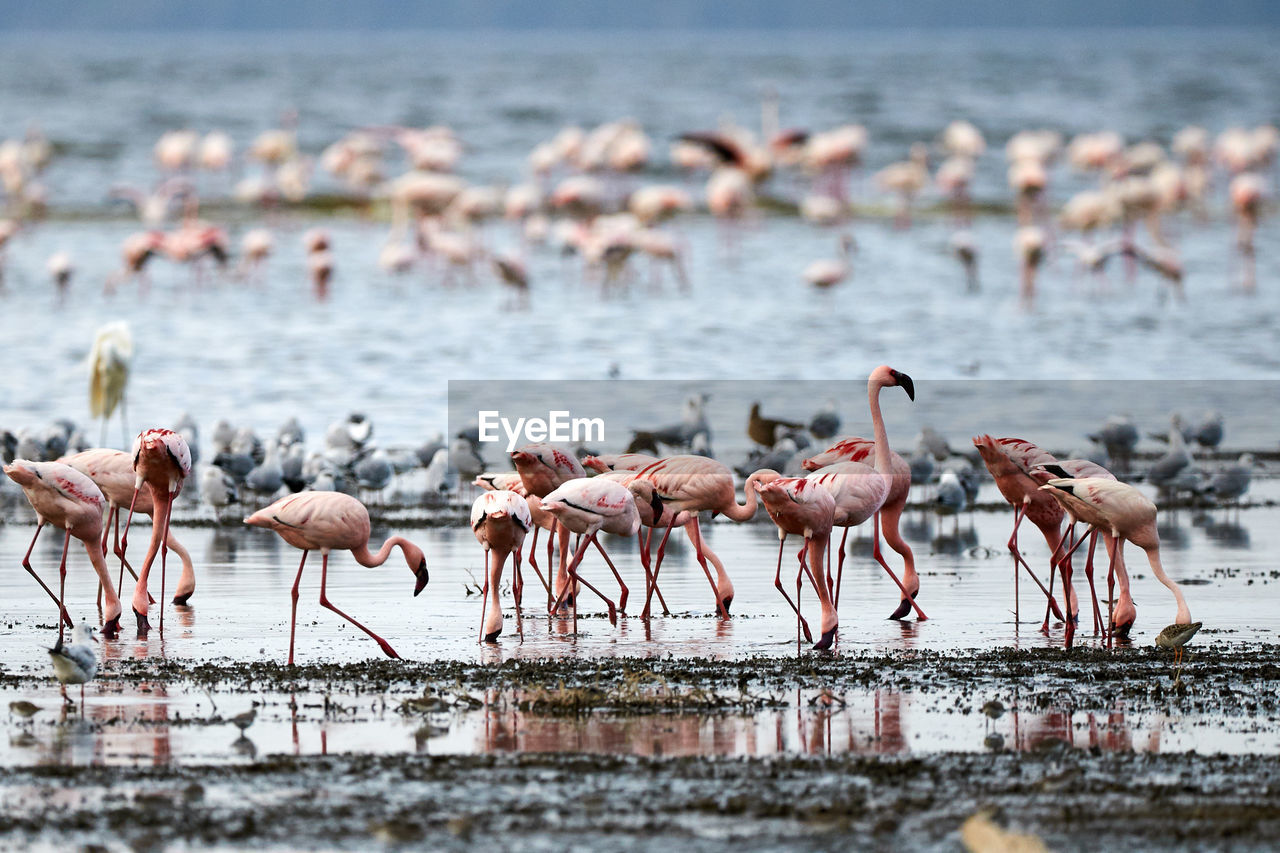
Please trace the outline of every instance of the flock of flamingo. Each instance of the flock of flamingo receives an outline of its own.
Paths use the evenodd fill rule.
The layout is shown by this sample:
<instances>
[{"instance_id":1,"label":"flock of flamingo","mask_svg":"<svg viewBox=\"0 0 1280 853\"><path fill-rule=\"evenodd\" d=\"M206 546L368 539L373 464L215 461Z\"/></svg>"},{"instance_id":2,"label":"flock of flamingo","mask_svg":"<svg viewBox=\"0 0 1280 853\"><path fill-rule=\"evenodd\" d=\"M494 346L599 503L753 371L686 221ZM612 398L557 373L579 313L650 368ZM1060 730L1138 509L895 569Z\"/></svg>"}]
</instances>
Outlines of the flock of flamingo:
<instances>
[{"instance_id":1,"label":"flock of flamingo","mask_svg":"<svg viewBox=\"0 0 1280 853\"><path fill-rule=\"evenodd\" d=\"M716 460L697 455L652 456L639 453L578 457L550 444L530 444L511 454L514 471L482 473L475 482L484 489L471 509L471 528L486 554L480 641L496 643L504 628L500 591L506 559L514 559L512 592L518 617L523 603L523 562L532 567L546 595L547 612L577 619L581 596L587 591L605 601L611 624L626 611L630 590L599 538L600 533L640 538L639 555L645 581L641 619L653 619L654 604L670 615L658 583L665 550L674 528L682 528L710 585L718 618L729 619L735 591L728 570L702 536L699 515L707 511L740 523L753 519L760 505L777 526L780 540L774 584L796 615L797 632L818 649L830 649L839 637L838 612L848 529L872 521L875 559L899 588L901 602L890 618L927 617L917 600L921 585L913 554L897 529L911 483L910 464L891 449L880 406L881 389L897 387L914 401L915 387L908 375L882 365L868 376L868 403L874 436L838 438L824 451L804 460L807 476L787 477L764 467L747 475L740 504L732 471ZM1126 541L1144 550L1156 579L1170 589L1178 605L1174 621L1156 642L1179 649L1197 630L1180 587L1162 570L1154 502L1098 464L1085 460L1059 460L1027 440L981 435L973 441L1002 495L1015 510L1009 545L1016 579L1022 568L1047 597L1046 632L1051 611L1063 623L1068 647L1077 629L1080 607L1072 580L1072 555L1088 541L1085 571L1091 594L1093 631L1108 641L1127 636L1137 617L1123 554ZM137 436L131 453L106 449L81 450L58 461L13 460L3 471L22 488L37 516L36 530L22 564L59 608L59 647L72 620L64 602L70 538L81 541L98 576L103 635L114 639L120 631L122 585L132 516L139 512L153 518L149 543L130 601L140 638L152 629L151 571L159 558L160 576L157 628L163 632L168 550L176 550L184 565L171 603L185 606L197 588L190 557L172 535L172 507L192 469L192 454L181 432L148 428ZM245 524L272 530L303 553L293 586L288 663L293 664L299 585L309 552L321 551L320 603L371 636L387 656L399 657L392 645L329 601L326 590L330 551L347 550L362 566L381 566L398 547L411 573L416 597L429 583L424 550L402 536L393 536L372 551L369 512L357 498L334 491L306 491L287 496L245 517ZM29 558L45 525L64 531L57 594L38 576ZM1024 520L1039 529L1051 551L1048 587L1021 554L1018 536ZM582 563L594 547L619 585L616 601L585 575ZM1108 556L1107 612L1104 618L1093 581L1093 554L1100 535ZM785 541L791 535L802 537L793 599L782 576ZM802 612L800 594L806 580L820 604L817 640ZM904 562L897 574L880 551L880 534ZM844 528L833 573L829 543L836 527ZM105 558L112 544L121 568L114 583ZM538 564L537 538L546 531L546 573ZM1051 588L1061 578L1061 605ZM118 518L127 507L123 533Z\"/></svg>"},{"instance_id":2,"label":"flock of flamingo","mask_svg":"<svg viewBox=\"0 0 1280 853\"><path fill-rule=\"evenodd\" d=\"M608 287L628 281L631 258L649 257L656 277L664 265L687 287L686 240L665 224L700 207L721 222L726 247L763 210L793 209L810 223L838 228L838 257L815 260L796 275L823 289L849 279L856 242L844 229L874 207L850 204L850 178L866 164L870 136L854 123L819 131L781 128L776 100L768 101L758 134L738 125L680 134L671 144L667 163L657 162L655 141L637 122L625 119L586 129L568 126L529 151L526 175L507 185L471 184L456 173L467 148L451 128L378 126L354 129L313 157L299 148L296 115L258 136L239 158L226 132L183 129L164 133L153 149L160 178L152 189L112 186L108 198L133 207L144 229L122 241L120 267L107 278L108 291L144 276L149 262L160 257L199 268L208 258L224 269L235 252L226 226L202 219L199 189L229 186L203 177L238 169L244 176L231 188L230 201L264 211L317 201L311 184L317 165L341 186L343 204L389 211L390 228L377 258L381 269L397 275L425 265L442 271L447 281L487 264L496 278L516 291L519 306L528 303L527 248L548 243L581 257L587 271ZM1238 280L1247 291L1255 288L1254 240L1280 138L1275 126L1231 127L1214 136L1198 125L1181 129L1164 145L1146 138L1129 144L1113 130L1078 134L1067 143L1056 130L1024 130L1006 140L1007 177L1017 221L1012 250L1021 270L1020 295L1028 306L1034 298L1037 271L1054 251L1074 255L1078 267L1100 278L1112 258L1123 257L1131 280L1139 266L1148 268L1180 298L1185 270L1167 220L1181 211L1205 220L1214 186L1224 186L1237 227ZM988 140L973 123L956 119L930 144L915 142L906 160L884 166L873 175L880 191L896 199L895 222L906 228L919 197L932 187L956 225L949 247L973 292L979 289L980 248L968 229L976 209L970 189ZM5 244L50 207L40 176L54 159L51 143L34 129L26 139L0 142L0 171L10 216L0 220L0 271ZM318 297L326 296L336 268L332 234L318 227L304 235L307 271ZM253 277L277 246L271 229L258 225L241 232L239 273ZM1097 185L1071 195L1052 216L1048 196L1061 160ZM62 249L48 258L46 270L63 295L77 271L73 255ZM482 226L494 219L512 224L520 249L492 250ZM392 178L393 146L401 149L407 170ZM677 173L677 181L653 180L659 172Z\"/></svg>"}]
</instances>

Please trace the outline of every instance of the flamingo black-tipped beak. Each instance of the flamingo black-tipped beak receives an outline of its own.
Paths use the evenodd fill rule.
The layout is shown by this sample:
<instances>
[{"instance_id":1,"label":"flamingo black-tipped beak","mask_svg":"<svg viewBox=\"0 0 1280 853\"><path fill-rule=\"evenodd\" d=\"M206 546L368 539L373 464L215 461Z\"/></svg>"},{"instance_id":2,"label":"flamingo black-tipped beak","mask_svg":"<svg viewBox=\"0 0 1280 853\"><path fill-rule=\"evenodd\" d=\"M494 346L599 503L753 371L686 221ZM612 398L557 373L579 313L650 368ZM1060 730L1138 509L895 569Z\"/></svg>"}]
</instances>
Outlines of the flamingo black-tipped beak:
<instances>
[{"instance_id":1,"label":"flamingo black-tipped beak","mask_svg":"<svg viewBox=\"0 0 1280 853\"><path fill-rule=\"evenodd\" d=\"M1132 620L1129 622L1115 625L1113 631L1113 636L1128 640L1133 623Z\"/></svg>"},{"instance_id":2,"label":"flamingo black-tipped beak","mask_svg":"<svg viewBox=\"0 0 1280 853\"><path fill-rule=\"evenodd\" d=\"M727 617L730 613L730 608L733 601L733 596L728 596L721 600L721 603L724 613Z\"/></svg>"},{"instance_id":3,"label":"flamingo black-tipped beak","mask_svg":"<svg viewBox=\"0 0 1280 853\"><path fill-rule=\"evenodd\" d=\"M146 615L138 612L135 608L134 613L137 623L137 632L138 638L145 638L150 630L149 622Z\"/></svg>"},{"instance_id":4,"label":"flamingo black-tipped beak","mask_svg":"<svg viewBox=\"0 0 1280 853\"><path fill-rule=\"evenodd\" d=\"M889 619L894 620L902 620L911 612L911 602L907 599L902 599L896 610L890 615Z\"/></svg>"},{"instance_id":5,"label":"flamingo black-tipped beak","mask_svg":"<svg viewBox=\"0 0 1280 853\"><path fill-rule=\"evenodd\" d=\"M423 560L415 573L416 579L414 594L415 597L419 595L427 585L429 581L429 575L425 560Z\"/></svg>"},{"instance_id":6,"label":"flamingo black-tipped beak","mask_svg":"<svg viewBox=\"0 0 1280 853\"><path fill-rule=\"evenodd\" d=\"M186 606L188 603L192 593L188 593L183 595L175 595L172 601L173 604L179 606Z\"/></svg>"},{"instance_id":7,"label":"flamingo black-tipped beak","mask_svg":"<svg viewBox=\"0 0 1280 853\"><path fill-rule=\"evenodd\" d=\"M833 645L837 632L838 628L832 628L822 634L818 642L813 645L813 650L829 650Z\"/></svg>"},{"instance_id":8,"label":"flamingo black-tipped beak","mask_svg":"<svg viewBox=\"0 0 1280 853\"><path fill-rule=\"evenodd\" d=\"M118 637L120 630L120 617L117 616L103 624L101 635L109 639L114 639Z\"/></svg>"},{"instance_id":9,"label":"flamingo black-tipped beak","mask_svg":"<svg viewBox=\"0 0 1280 853\"><path fill-rule=\"evenodd\" d=\"M483 642L487 644L496 644L499 636L501 633L501 629L498 629L484 636Z\"/></svg>"},{"instance_id":10,"label":"flamingo black-tipped beak","mask_svg":"<svg viewBox=\"0 0 1280 853\"><path fill-rule=\"evenodd\" d=\"M911 401L915 400L914 383L910 376L904 373L894 370L890 371L898 384L907 394Z\"/></svg>"}]
</instances>

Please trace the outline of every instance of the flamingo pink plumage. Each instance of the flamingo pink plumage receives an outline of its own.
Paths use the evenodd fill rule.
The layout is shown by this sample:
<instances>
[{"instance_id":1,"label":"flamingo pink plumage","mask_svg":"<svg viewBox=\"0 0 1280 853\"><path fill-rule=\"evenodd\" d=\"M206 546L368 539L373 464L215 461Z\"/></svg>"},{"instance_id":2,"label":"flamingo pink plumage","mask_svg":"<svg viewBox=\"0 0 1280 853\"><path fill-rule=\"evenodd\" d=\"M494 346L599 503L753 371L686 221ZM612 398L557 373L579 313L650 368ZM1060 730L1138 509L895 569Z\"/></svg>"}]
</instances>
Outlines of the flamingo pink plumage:
<instances>
[{"instance_id":1,"label":"flamingo pink plumage","mask_svg":"<svg viewBox=\"0 0 1280 853\"><path fill-rule=\"evenodd\" d=\"M568 480L585 477L585 471L573 454L547 443L533 443L524 446L511 455L511 459L522 480L525 497L543 498ZM560 551L559 562L554 587L548 584L548 605L562 593L568 584L567 558L569 534L567 530L561 529L558 533ZM537 548L537 530L530 550Z\"/></svg>"},{"instance_id":2,"label":"flamingo pink plumage","mask_svg":"<svg viewBox=\"0 0 1280 853\"><path fill-rule=\"evenodd\" d=\"M558 607L568 596L568 591L580 582L606 601L611 623L616 624L615 604L576 573L588 546L592 541L598 546L597 534L601 531L625 537L633 536L638 532L640 522L633 495L625 486L610 478L595 477L568 480L542 499L542 509L554 515L561 527L579 535L578 543L567 569L570 581L558 594L553 606ZM621 591L618 609L624 612L628 593L627 587L603 547L598 547L619 584ZM576 629L577 603L575 598L573 609Z\"/></svg>"},{"instance_id":3,"label":"flamingo pink plumage","mask_svg":"<svg viewBox=\"0 0 1280 853\"><path fill-rule=\"evenodd\" d=\"M755 481L754 485L769 515L778 527L783 541L788 533L803 535L806 543L799 556L802 573L807 574L818 596L821 606L820 637L814 648L821 650L830 648L835 639L838 626L838 617L830 589L822 575L825 554L835 514L835 501L830 491L809 478L787 478L778 477ZM796 612L807 640L811 638L808 627L800 613L798 602L791 603ZM780 579L776 577L775 582L781 591ZM781 559L781 544L779 554L779 572Z\"/></svg>"},{"instance_id":4,"label":"flamingo pink plumage","mask_svg":"<svg viewBox=\"0 0 1280 853\"><path fill-rule=\"evenodd\" d=\"M153 522L149 547L133 594L132 607L136 617L139 637L145 636L150 626L147 616L149 602L148 579L156 554L160 552L162 573L160 629L163 630L165 574L173 500L178 496L191 469L191 455L185 439L179 434L167 429L152 429L141 432L135 440L132 455L135 478L135 489L121 542L121 550L127 550L127 536L138 495L144 484L148 487L153 506Z\"/></svg>"},{"instance_id":5,"label":"flamingo pink plumage","mask_svg":"<svg viewBox=\"0 0 1280 853\"><path fill-rule=\"evenodd\" d=\"M508 555L514 554L515 576L513 592L519 610L522 582L519 572L520 550L525 536L533 524L526 499L512 490L485 491L476 499L471 510L470 521L473 532L486 553L486 570L483 591L481 642L495 643L502 630L503 623L499 594L502 573ZM490 597L493 605L490 611Z\"/></svg>"},{"instance_id":6,"label":"flamingo pink plumage","mask_svg":"<svg viewBox=\"0 0 1280 853\"><path fill-rule=\"evenodd\" d=\"M654 487L654 498L663 508L662 518L668 509L671 514L652 572L654 586L663 559L666 541L680 514L686 511L690 514L689 529L695 539L695 554L715 592L717 609L723 618L728 618L733 595L733 587L727 573L717 562L718 579L712 581L696 513L704 510L723 514L735 522L747 521L754 517L759 498L753 487L756 475L749 476L745 488L745 504L737 504L733 475L727 467L717 461L696 455L678 455L662 459L638 471L635 479L651 482ZM647 600L645 612L650 608Z\"/></svg>"},{"instance_id":7,"label":"flamingo pink plumage","mask_svg":"<svg viewBox=\"0 0 1280 853\"><path fill-rule=\"evenodd\" d=\"M1015 586L1018 566L1022 566L1045 594L1056 618L1063 619L1062 613L1046 587L1041 583L1018 550L1017 532L1023 518L1030 520L1041 532L1052 551L1056 552L1061 540L1061 529L1064 513L1060 505L1050 496L1040 491L1040 484L1029 472L1037 466L1054 464L1058 461L1050 454L1029 441L1010 437L997 439L985 434L972 439L1003 497L1015 508L1015 524L1007 546L1014 558Z\"/></svg>"},{"instance_id":8,"label":"flamingo pink plumage","mask_svg":"<svg viewBox=\"0 0 1280 853\"><path fill-rule=\"evenodd\" d=\"M1049 491L1058 491L1069 495L1068 504L1082 517L1091 510L1101 522L1098 528L1108 532L1117 539L1111 565L1121 585L1123 601L1132 609L1128 577L1123 565L1123 547L1126 540L1145 550L1152 570L1158 580L1171 590L1177 603L1174 625L1187 625L1191 623L1191 614L1180 587L1165 573L1160 559L1155 504L1133 486L1111 479L1092 477L1088 478L1054 478L1040 488ZM1137 611L1123 612L1116 616L1114 630L1126 635ZM1121 627L1121 620L1127 620L1127 624Z\"/></svg>"},{"instance_id":9,"label":"flamingo pink plumage","mask_svg":"<svg viewBox=\"0 0 1280 853\"><path fill-rule=\"evenodd\" d=\"M107 499L108 511L103 528L102 553L107 554L108 540L113 524L115 537L113 552L121 561L121 571L118 583L123 584L123 570L127 567L136 580L137 576L129 565L120 542L119 517L120 509L132 503L135 511L151 517L154 511L150 490L138 491L136 502L133 498L136 480L131 457L123 451L106 448L96 448L67 456L59 460L91 478ZM195 574L190 554L181 544L170 530L165 540L167 547L177 553L184 567L172 602L177 605L186 605L195 589Z\"/></svg>"},{"instance_id":10,"label":"flamingo pink plumage","mask_svg":"<svg viewBox=\"0 0 1280 853\"><path fill-rule=\"evenodd\" d=\"M304 551L291 593L292 599L289 664L293 664L297 604L301 577L308 551L319 550L322 555L322 571L319 604L338 614L374 639L390 658L400 657L385 640L329 602L326 592L328 558L331 550L348 550L361 565L375 567L384 565L394 547L398 546L416 579L414 595L420 594L429 579L424 553L418 546L401 536L393 536L387 539L375 554L368 548L371 526L368 511L359 500L339 492L321 492L307 491L288 496L244 518L244 524L274 530L285 542Z\"/></svg>"},{"instance_id":11,"label":"flamingo pink plumage","mask_svg":"<svg viewBox=\"0 0 1280 853\"><path fill-rule=\"evenodd\" d=\"M73 624L64 606L66 569L70 538L74 536L83 542L92 564L106 593L106 606L103 635L113 637L118 633L121 604L108 572L99 541L102 531L102 514L106 501L101 492L91 479L68 465L57 462L39 462L17 459L12 464L4 466L4 473L21 487L37 515L37 529L21 564L60 607L59 641L64 637L64 626ZM56 597L30 565L30 556L44 524L51 524L66 530L60 566L60 591Z\"/></svg>"}]
</instances>

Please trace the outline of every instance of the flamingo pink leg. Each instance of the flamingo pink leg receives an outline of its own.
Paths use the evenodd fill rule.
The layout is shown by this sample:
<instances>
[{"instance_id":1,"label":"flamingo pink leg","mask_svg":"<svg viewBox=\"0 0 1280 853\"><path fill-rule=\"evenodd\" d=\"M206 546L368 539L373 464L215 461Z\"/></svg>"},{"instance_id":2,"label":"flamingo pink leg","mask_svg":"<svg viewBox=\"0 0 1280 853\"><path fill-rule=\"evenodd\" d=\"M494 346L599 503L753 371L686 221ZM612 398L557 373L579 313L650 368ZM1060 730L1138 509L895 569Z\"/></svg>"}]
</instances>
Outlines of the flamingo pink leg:
<instances>
[{"instance_id":1,"label":"flamingo pink leg","mask_svg":"<svg viewBox=\"0 0 1280 853\"><path fill-rule=\"evenodd\" d=\"M309 552L304 549L292 589L291 594L292 601L291 618L290 643L288 661L288 665L292 666L294 662L294 654L296 627L296 614L299 595L300 582L302 574L307 558Z\"/></svg>"},{"instance_id":2,"label":"flamingo pink leg","mask_svg":"<svg viewBox=\"0 0 1280 853\"><path fill-rule=\"evenodd\" d=\"M65 613L65 582L68 552L71 535L71 530L69 526L65 533L63 550L60 563L60 588L58 601L60 610ZM65 628L64 624L60 620L59 625L59 645L63 641Z\"/></svg>"},{"instance_id":3,"label":"flamingo pink leg","mask_svg":"<svg viewBox=\"0 0 1280 853\"><path fill-rule=\"evenodd\" d=\"M1054 616L1060 620L1064 619L1061 611L1046 587L1039 579L1029 565L1022 556L1017 546L1017 529L1026 513L1019 507L1015 507L1015 523L1013 532L1008 543L1008 547L1015 561L1015 583L1017 579L1016 569L1020 566L1024 568L1047 598ZM1018 618L1015 605L1015 620Z\"/></svg>"},{"instance_id":4,"label":"flamingo pink leg","mask_svg":"<svg viewBox=\"0 0 1280 853\"><path fill-rule=\"evenodd\" d=\"M657 589L657 580L660 567L664 557L665 547L675 522L675 516L673 516L667 527L659 546L656 560L652 570L652 588L647 590L645 606L641 615L643 619L649 619L652 593ZM664 616L667 614L664 603Z\"/></svg>"},{"instance_id":5,"label":"flamingo pink leg","mask_svg":"<svg viewBox=\"0 0 1280 853\"><path fill-rule=\"evenodd\" d=\"M797 603L787 593L781 581L781 565L786 536L784 532L780 537L777 566L774 584L776 588L795 612L797 617L797 638L802 630L807 642L812 642L811 633L807 623L804 619Z\"/></svg>"},{"instance_id":6,"label":"flamingo pink leg","mask_svg":"<svg viewBox=\"0 0 1280 853\"><path fill-rule=\"evenodd\" d=\"M567 602L570 591L579 583L602 599L607 605L610 623L617 625L616 604L587 581L577 574L577 568L585 554L588 543L581 541L581 535L574 551L572 560L567 563L567 575L569 581L554 602L553 612ZM572 605L574 616L574 633L577 634L577 603L575 598ZM589 539L596 538L594 532Z\"/></svg>"},{"instance_id":7,"label":"flamingo pink leg","mask_svg":"<svg viewBox=\"0 0 1280 853\"><path fill-rule=\"evenodd\" d=\"M874 518L874 532L873 557L877 561L899 588L906 600L910 600L911 606L915 611L919 621L927 621L927 617L903 584L888 565L883 556L880 546L880 520L878 512Z\"/></svg>"},{"instance_id":8,"label":"flamingo pink leg","mask_svg":"<svg viewBox=\"0 0 1280 853\"><path fill-rule=\"evenodd\" d=\"M620 595L617 604L618 613L625 615L625 607L629 595L629 591L620 574L612 562L610 558L595 536L592 536L591 541L604 559L613 574L618 582L620 589Z\"/></svg>"},{"instance_id":9,"label":"flamingo pink leg","mask_svg":"<svg viewBox=\"0 0 1280 853\"><path fill-rule=\"evenodd\" d=\"M719 589L709 569L703 549L699 523L695 515L688 524L686 529L691 531L695 546L695 555L707 578L715 597L717 611L723 619L730 619L728 610L719 593Z\"/></svg>"},{"instance_id":10,"label":"flamingo pink leg","mask_svg":"<svg viewBox=\"0 0 1280 853\"><path fill-rule=\"evenodd\" d=\"M319 603L324 607L338 614L374 639L379 645L384 653L389 657L396 659L400 657L388 643L361 623L331 604L326 594L328 550L322 550L322 576Z\"/></svg>"},{"instance_id":11,"label":"flamingo pink leg","mask_svg":"<svg viewBox=\"0 0 1280 853\"><path fill-rule=\"evenodd\" d=\"M45 591L55 603L59 605L61 612L60 637L63 623L69 627L73 624L71 618L58 598L33 569L30 562L30 556L34 549L35 544L45 523L41 520L37 526L35 534L22 561L22 565Z\"/></svg>"},{"instance_id":12,"label":"flamingo pink leg","mask_svg":"<svg viewBox=\"0 0 1280 853\"><path fill-rule=\"evenodd\" d=\"M646 527L643 534L638 537L640 544L640 555L642 566L646 575L646 607L651 595L656 593L663 610L663 615L669 616L670 612L661 593L656 584L656 575L652 569L650 545L654 528ZM642 618L649 618L647 614L642 614Z\"/></svg>"}]
</instances>

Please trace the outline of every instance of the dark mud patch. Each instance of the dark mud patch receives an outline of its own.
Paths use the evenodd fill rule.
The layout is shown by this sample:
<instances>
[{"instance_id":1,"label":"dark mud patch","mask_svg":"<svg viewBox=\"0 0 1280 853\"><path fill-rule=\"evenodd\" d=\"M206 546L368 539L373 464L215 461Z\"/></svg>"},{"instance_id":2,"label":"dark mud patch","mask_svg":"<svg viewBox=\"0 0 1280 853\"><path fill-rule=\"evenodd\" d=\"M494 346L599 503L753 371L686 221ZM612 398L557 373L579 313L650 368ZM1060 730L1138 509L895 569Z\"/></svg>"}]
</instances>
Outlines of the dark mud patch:
<instances>
[{"instance_id":1,"label":"dark mud patch","mask_svg":"<svg viewBox=\"0 0 1280 853\"><path fill-rule=\"evenodd\" d=\"M139 850L170 845L347 849L407 845L429 849L528 849L657 850L790 849L958 849L958 826L979 808L990 808L1013 829L1038 834L1054 849L1146 849L1267 848L1280 844L1280 768L1273 759L1247 756L1160 755L1070 750L1027 754L940 754L927 757L844 756L737 759L652 758L531 754L460 757L343 755L306 758L272 756L247 766L145 769L40 767L5 773L0 788L9 807L0 818L0 838L16 845L40 842L62 848L111 840Z\"/></svg>"}]
</instances>

